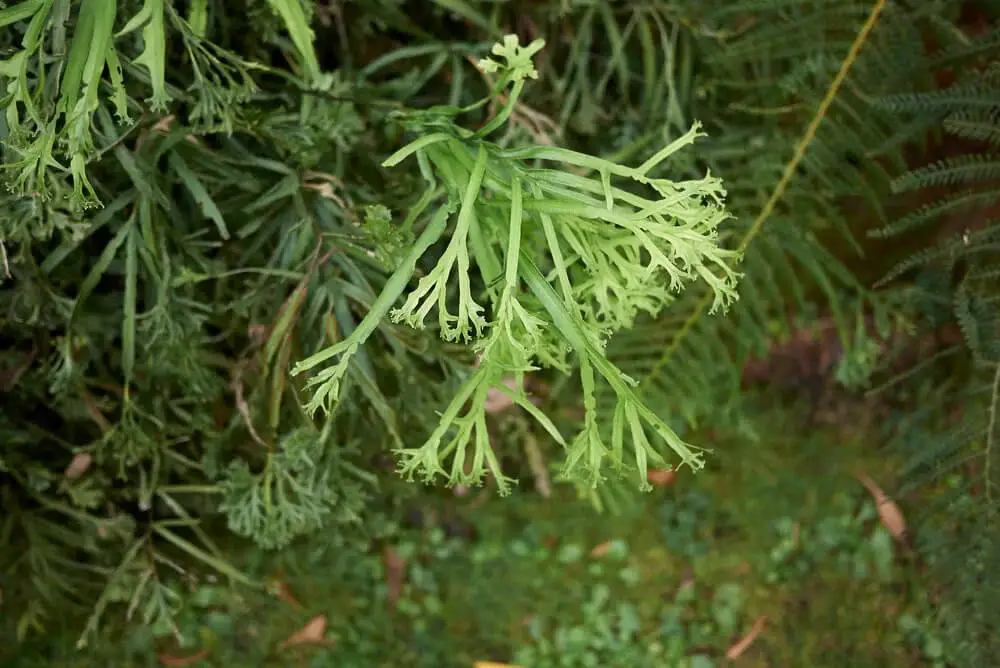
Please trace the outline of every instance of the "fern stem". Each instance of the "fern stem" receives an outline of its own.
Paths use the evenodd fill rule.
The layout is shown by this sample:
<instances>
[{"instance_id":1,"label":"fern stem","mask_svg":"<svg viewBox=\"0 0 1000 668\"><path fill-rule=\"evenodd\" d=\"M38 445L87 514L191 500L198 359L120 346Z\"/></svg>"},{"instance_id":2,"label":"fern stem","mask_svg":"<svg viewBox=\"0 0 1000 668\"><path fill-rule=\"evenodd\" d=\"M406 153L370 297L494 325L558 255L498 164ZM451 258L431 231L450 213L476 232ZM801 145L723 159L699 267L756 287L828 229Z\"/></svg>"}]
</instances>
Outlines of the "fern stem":
<instances>
[{"instance_id":1,"label":"fern stem","mask_svg":"<svg viewBox=\"0 0 1000 668\"><path fill-rule=\"evenodd\" d=\"M994 376L992 388L988 425L986 435L984 476L985 488L985 495L987 502L987 511L992 513L993 507L992 488L993 486L991 478L992 449L994 442L994 433L996 428L997 416L997 404L1000 397L1000 364L997 364L997 368Z\"/></svg>"},{"instance_id":2,"label":"fern stem","mask_svg":"<svg viewBox=\"0 0 1000 668\"><path fill-rule=\"evenodd\" d=\"M876 0L868 17L855 38L836 75L832 80L825 95L797 145L792 157L786 165L782 175L768 200L743 237L738 247L741 252L745 250L760 231L787 189L817 132L819 127L842 86L862 47L870 34L886 5L887 0ZM693 312L669 344L660 358L643 380L639 388L640 392L645 391L651 380L659 375L689 332L712 303L713 293L709 289L696 305Z\"/></svg>"},{"instance_id":3,"label":"fern stem","mask_svg":"<svg viewBox=\"0 0 1000 668\"><path fill-rule=\"evenodd\" d=\"M837 95L850 70L857 58L861 48L871 32L886 4L886 0L876 0L869 16L856 37L837 74L831 82L826 94L819 105L802 138L798 144L792 158L787 164L783 173L771 196L751 226L740 245L740 250L744 250L759 232L765 222L773 212L795 174L824 117Z\"/></svg>"}]
</instances>

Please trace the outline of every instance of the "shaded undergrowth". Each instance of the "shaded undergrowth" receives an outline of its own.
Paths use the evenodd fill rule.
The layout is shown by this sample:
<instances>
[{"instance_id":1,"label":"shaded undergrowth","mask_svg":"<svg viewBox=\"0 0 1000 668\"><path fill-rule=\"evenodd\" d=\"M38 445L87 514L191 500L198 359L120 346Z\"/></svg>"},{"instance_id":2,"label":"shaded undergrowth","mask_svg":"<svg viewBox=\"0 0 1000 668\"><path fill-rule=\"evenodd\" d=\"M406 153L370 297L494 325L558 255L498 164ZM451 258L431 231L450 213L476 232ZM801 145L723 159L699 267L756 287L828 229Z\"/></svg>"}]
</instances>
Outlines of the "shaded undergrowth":
<instances>
[{"instance_id":1,"label":"shaded undergrowth","mask_svg":"<svg viewBox=\"0 0 1000 668\"><path fill-rule=\"evenodd\" d=\"M125 633L113 634L83 655L72 650L72 638L46 637L24 648L14 665L223 666L472 666L479 660L530 666L672 666L698 668L721 665L742 639L754 634L739 656L740 666L943 666L941 644L925 631L931 609L916 556L896 542L880 522L872 499L853 474L864 472L891 490L891 458L877 449L879 437L867 424L861 408L835 426L804 422L801 410L767 407L753 425L759 439L714 437L711 471L684 473L622 508L619 516L595 515L588 504L564 495L561 487L548 499L523 491L507 499L469 494L461 498L430 491L415 498L420 507L387 512L381 535L365 544L317 547L303 544L277 558L247 551L243 566L269 582L268 592L235 591L215 582L176 582L177 628L159 627L133 619ZM289 637L323 616L323 641L286 647Z\"/></svg>"}]
</instances>

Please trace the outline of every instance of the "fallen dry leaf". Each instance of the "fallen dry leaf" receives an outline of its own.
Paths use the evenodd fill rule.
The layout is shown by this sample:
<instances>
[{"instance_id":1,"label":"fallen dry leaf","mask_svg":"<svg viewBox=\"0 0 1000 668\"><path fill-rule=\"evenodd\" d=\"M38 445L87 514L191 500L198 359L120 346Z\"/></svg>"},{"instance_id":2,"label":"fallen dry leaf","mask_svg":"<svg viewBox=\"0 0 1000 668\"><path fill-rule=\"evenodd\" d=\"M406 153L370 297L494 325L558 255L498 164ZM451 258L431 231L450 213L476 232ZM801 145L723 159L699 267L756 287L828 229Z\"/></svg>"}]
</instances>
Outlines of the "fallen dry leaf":
<instances>
[{"instance_id":1,"label":"fallen dry leaf","mask_svg":"<svg viewBox=\"0 0 1000 668\"><path fill-rule=\"evenodd\" d=\"M92 462L92 455L86 452L82 452L75 455L65 470L63 475L68 479L77 479L88 470Z\"/></svg>"},{"instance_id":2,"label":"fallen dry leaf","mask_svg":"<svg viewBox=\"0 0 1000 668\"><path fill-rule=\"evenodd\" d=\"M196 663L207 657L211 651L206 649L186 657L179 657L164 653L161 654L157 657L162 665L174 667L191 665Z\"/></svg>"},{"instance_id":3,"label":"fallen dry leaf","mask_svg":"<svg viewBox=\"0 0 1000 668\"><path fill-rule=\"evenodd\" d=\"M324 637L327 625L327 617L324 615L320 615L310 620L304 627L292 635L281 644L282 649L294 646L312 644L328 644L328 642Z\"/></svg>"},{"instance_id":4,"label":"fallen dry leaf","mask_svg":"<svg viewBox=\"0 0 1000 668\"><path fill-rule=\"evenodd\" d=\"M275 597L293 607L293 608L301 610L303 607L301 603L297 600L288 584L283 581L279 581L275 589Z\"/></svg>"},{"instance_id":5,"label":"fallen dry leaf","mask_svg":"<svg viewBox=\"0 0 1000 668\"><path fill-rule=\"evenodd\" d=\"M171 125L175 119L175 115L169 115L162 117L151 127L151 131L156 132L165 133L169 132Z\"/></svg>"},{"instance_id":6,"label":"fallen dry leaf","mask_svg":"<svg viewBox=\"0 0 1000 668\"><path fill-rule=\"evenodd\" d=\"M551 483L549 478L548 469L541 451L536 441L531 434L524 434L524 446L530 468L534 477L535 487L536 491L544 498L550 498L551 494Z\"/></svg>"},{"instance_id":7,"label":"fallen dry leaf","mask_svg":"<svg viewBox=\"0 0 1000 668\"><path fill-rule=\"evenodd\" d=\"M900 508L868 475L862 472L855 476L868 490L874 501L881 521L883 525L897 541L904 542L906 537L907 529L906 521Z\"/></svg>"},{"instance_id":8,"label":"fallen dry leaf","mask_svg":"<svg viewBox=\"0 0 1000 668\"><path fill-rule=\"evenodd\" d=\"M594 547L590 552L590 556L595 558L599 558L603 556L608 552L612 545L614 541L609 540L602 543Z\"/></svg>"},{"instance_id":9,"label":"fallen dry leaf","mask_svg":"<svg viewBox=\"0 0 1000 668\"><path fill-rule=\"evenodd\" d=\"M387 599L390 610L394 610L396 602L401 594L406 572L407 559L401 556L390 546L386 546L383 553L383 560L386 573Z\"/></svg>"},{"instance_id":10,"label":"fallen dry leaf","mask_svg":"<svg viewBox=\"0 0 1000 668\"><path fill-rule=\"evenodd\" d=\"M654 486L669 486L673 481L676 473L671 469L660 469L651 469L647 471L647 481Z\"/></svg>"},{"instance_id":11,"label":"fallen dry leaf","mask_svg":"<svg viewBox=\"0 0 1000 668\"><path fill-rule=\"evenodd\" d=\"M766 622L766 616L760 616L754 623L750 631L741 639L729 648L726 655L728 660L734 660L740 657L749 647L763 630Z\"/></svg>"}]
</instances>

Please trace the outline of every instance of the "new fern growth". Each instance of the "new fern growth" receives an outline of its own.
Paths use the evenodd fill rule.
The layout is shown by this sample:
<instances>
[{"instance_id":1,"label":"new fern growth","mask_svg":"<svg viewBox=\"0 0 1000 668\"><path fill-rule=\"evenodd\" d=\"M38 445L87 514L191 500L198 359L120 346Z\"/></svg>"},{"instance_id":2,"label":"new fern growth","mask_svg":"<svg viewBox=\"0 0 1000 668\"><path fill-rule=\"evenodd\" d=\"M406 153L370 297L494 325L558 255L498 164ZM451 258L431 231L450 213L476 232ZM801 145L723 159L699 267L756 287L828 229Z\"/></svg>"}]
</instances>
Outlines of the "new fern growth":
<instances>
[{"instance_id":1,"label":"new fern growth","mask_svg":"<svg viewBox=\"0 0 1000 668\"><path fill-rule=\"evenodd\" d=\"M636 394L634 382L607 359L603 349L610 335L630 327L640 312L656 315L691 281L702 280L712 289L712 310L725 308L735 300L738 275L731 266L740 254L717 244L717 227L728 217L721 180L711 175L679 182L651 175L666 159L701 136L698 124L635 168L574 151L546 146L503 148L487 138L511 116L527 79L538 78L531 59L543 46L541 39L522 47L513 35L492 47L499 60L485 59L479 65L484 71L501 74L493 95L509 89L503 108L477 132L459 126L454 119L461 113L483 106L490 97L466 108L442 107L402 114L400 121L420 136L384 161L386 168L414 158L428 186L406 217L405 230L431 210L428 223L385 285L377 301L350 336L296 364L293 374L319 369L307 382L314 392L306 409L332 411L352 357L386 318L420 329L435 308L442 339L470 344L480 361L440 416L439 424L421 446L398 448L402 474L429 482L443 476L450 484L479 482L488 471L505 494L513 481L504 474L488 438L486 403L490 391L501 392L532 415L566 452L563 476L597 486L607 467L634 470L644 488L649 462L665 465L663 443L685 464L699 469L703 463L698 449L686 443ZM525 374L545 366L570 371L570 353L575 354L585 409L582 431L568 441L522 390L512 390L502 381L511 375L520 389ZM438 241L445 243L438 259L396 309L420 263ZM595 395L599 382L612 388L616 405L611 416L599 415ZM610 444L600 427L610 417Z\"/></svg>"},{"instance_id":2,"label":"new fern growth","mask_svg":"<svg viewBox=\"0 0 1000 668\"><path fill-rule=\"evenodd\" d=\"M236 533L253 539L255 543L268 550L287 546L294 538L323 529L330 513L339 512L344 520L356 520L357 516L344 499L352 497L354 481L334 478L330 464L323 452L333 450L329 441L332 422L328 421L323 432L301 429L293 431L282 440L277 451L268 454L266 462L261 471L255 474L244 460L236 460L229 466L229 473L223 481L224 500L219 509L227 515L229 528Z\"/></svg>"}]
</instances>

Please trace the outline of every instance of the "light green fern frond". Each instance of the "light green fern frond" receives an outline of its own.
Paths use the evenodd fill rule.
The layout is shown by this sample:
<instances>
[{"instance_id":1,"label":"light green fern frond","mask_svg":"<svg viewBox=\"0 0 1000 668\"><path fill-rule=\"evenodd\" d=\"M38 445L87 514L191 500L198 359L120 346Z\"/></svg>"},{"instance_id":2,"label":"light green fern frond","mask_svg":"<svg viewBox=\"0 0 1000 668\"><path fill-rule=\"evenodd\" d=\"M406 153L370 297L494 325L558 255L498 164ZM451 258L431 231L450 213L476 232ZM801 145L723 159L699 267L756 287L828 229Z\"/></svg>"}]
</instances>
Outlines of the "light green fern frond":
<instances>
[{"instance_id":1,"label":"light green fern frond","mask_svg":"<svg viewBox=\"0 0 1000 668\"><path fill-rule=\"evenodd\" d=\"M646 439L648 429L688 465L700 466L699 456L639 399L632 388L634 381L608 362L603 351L607 335L631 326L638 313L656 314L694 280L708 285L710 311L727 307L735 297L736 272L729 265L739 254L716 246L719 225L727 218L720 181L710 175L680 182L651 175L660 164L700 136L696 126L634 168L569 150L544 146L505 149L484 139L509 118L528 78L538 76L529 59L542 47L540 42L521 48L511 36L492 50L507 63L485 61L484 70L501 73L501 84L511 85L507 101L495 118L475 133L449 120L463 110L443 108L402 116L405 123L422 134L383 163L390 167L414 156L429 185L407 220L415 220L443 194L445 198L360 325L348 338L296 365L296 374L337 358L308 381L315 390L308 410L332 410L353 357L386 316L420 329L432 310L438 311L438 330L446 341L473 342L479 364L442 414L440 423L421 447L400 449L403 473L430 481L440 474L451 483L478 482L488 469L504 493L510 489L486 434L486 400L490 390L504 392L537 419L567 453L564 475L595 485L602 479L607 459L620 469L628 455L645 487L647 461L663 461L659 448ZM502 381L509 374L518 379L541 364L565 369L570 350L578 357L586 414L583 431L568 443L522 392L511 392ZM595 396L597 383L609 385L616 397L610 446L602 439ZM403 294L418 262L440 238L446 243L437 260L397 309L391 308ZM490 309L480 302L472 283L479 280ZM631 435L632 455L625 454L625 431ZM444 237L450 219L455 227Z\"/></svg>"}]
</instances>

